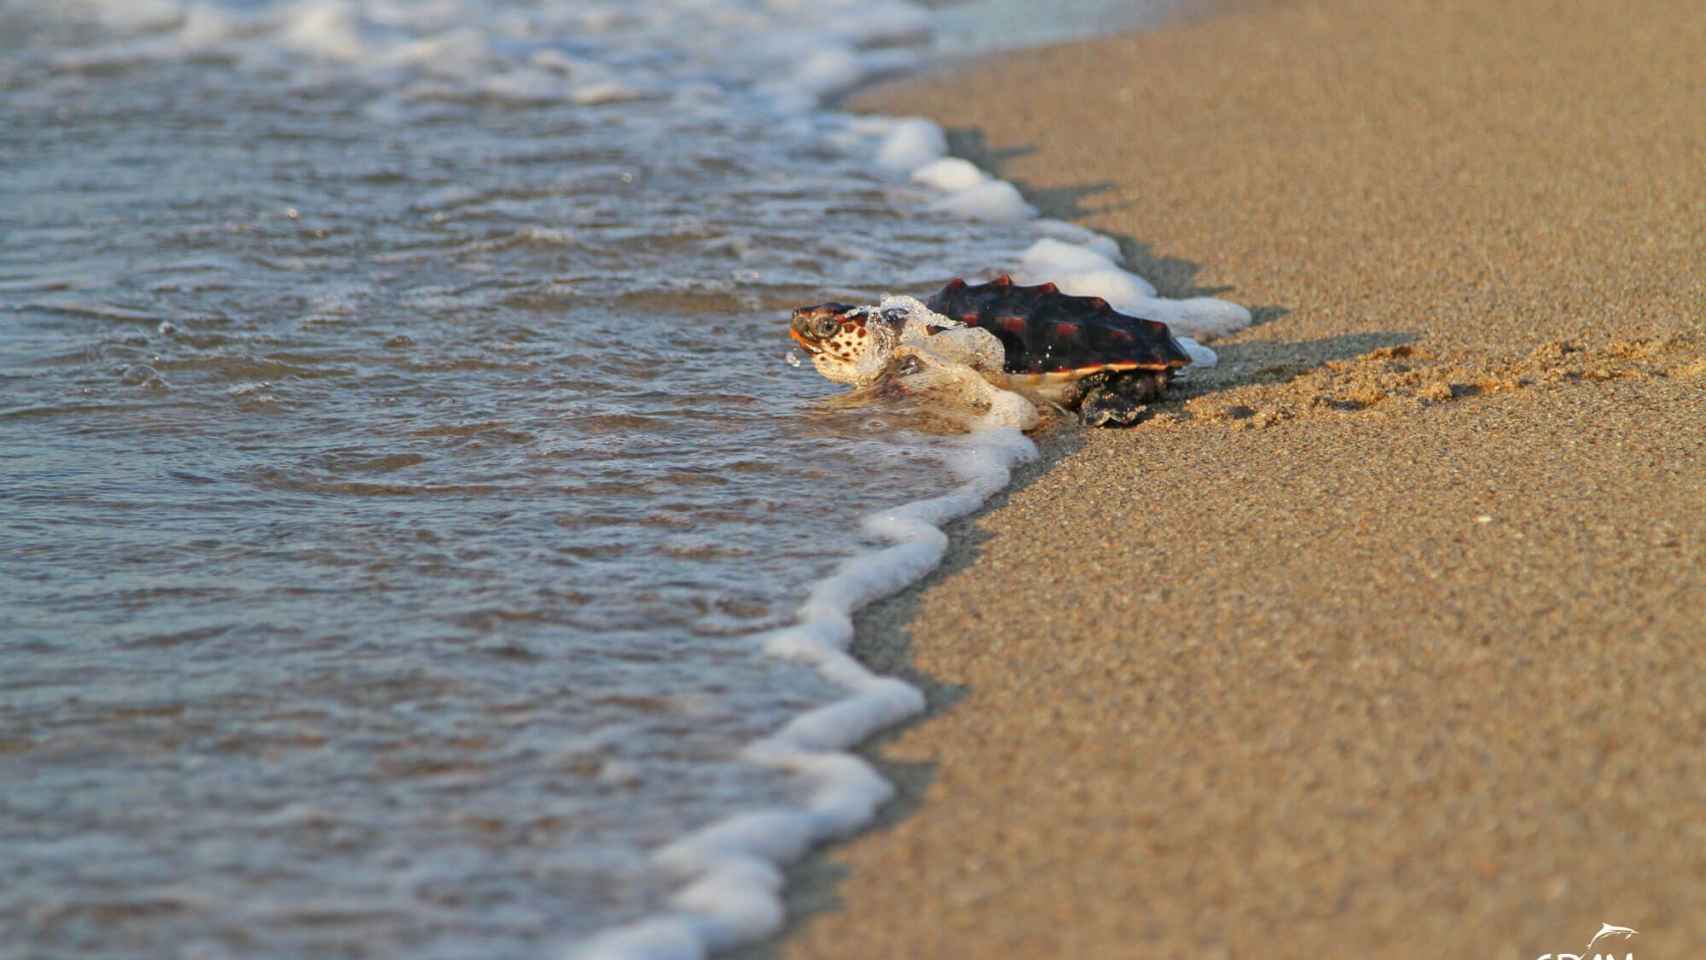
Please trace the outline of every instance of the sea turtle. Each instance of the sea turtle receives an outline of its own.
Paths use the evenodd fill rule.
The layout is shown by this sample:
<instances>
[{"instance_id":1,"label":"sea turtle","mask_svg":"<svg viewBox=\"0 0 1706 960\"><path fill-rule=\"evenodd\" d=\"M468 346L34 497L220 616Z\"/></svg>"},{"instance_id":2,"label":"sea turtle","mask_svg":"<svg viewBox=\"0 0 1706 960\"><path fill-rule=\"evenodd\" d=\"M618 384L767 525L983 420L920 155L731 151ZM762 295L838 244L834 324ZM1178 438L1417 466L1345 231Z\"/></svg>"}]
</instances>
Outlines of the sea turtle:
<instances>
[{"instance_id":1,"label":"sea turtle","mask_svg":"<svg viewBox=\"0 0 1706 960\"><path fill-rule=\"evenodd\" d=\"M951 382L981 381L975 398L990 402L998 392L987 385L1022 394L1031 399L1077 409L1086 425L1126 425L1137 421L1145 405L1160 396L1176 371L1192 361L1165 324L1118 313L1102 298L1065 295L1052 283L1023 287L1004 275L977 286L956 278L923 303L909 297L889 297L876 307L826 303L793 310L789 332L825 378L864 387L894 375L908 387L923 388Z\"/></svg>"}]
</instances>

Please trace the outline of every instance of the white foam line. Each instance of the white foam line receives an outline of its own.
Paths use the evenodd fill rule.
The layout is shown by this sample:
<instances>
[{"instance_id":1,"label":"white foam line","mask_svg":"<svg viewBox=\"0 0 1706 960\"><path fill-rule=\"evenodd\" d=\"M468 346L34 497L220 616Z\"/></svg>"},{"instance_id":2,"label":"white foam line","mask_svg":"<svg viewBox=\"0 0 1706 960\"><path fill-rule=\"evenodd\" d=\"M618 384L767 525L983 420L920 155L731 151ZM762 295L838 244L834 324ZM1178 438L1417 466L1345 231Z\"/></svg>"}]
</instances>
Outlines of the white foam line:
<instances>
[{"instance_id":1,"label":"white foam line","mask_svg":"<svg viewBox=\"0 0 1706 960\"><path fill-rule=\"evenodd\" d=\"M798 859L816 843L863 827L892 795L893 787L862 759L845 751L880 730L920 713L926 704L920 690L898 679L875 675L846 652L854 639L852 615L859 608L915 582L939 564L949 543L941 526L975 510L1009 483L1012 466L1037 456L1034 444L1012 427L984 426L961 441L949 464L961 483L948 493L866 516L862 528L891 546L851 557L811 589L796 625L761 637L765 651L775 656L812 663L823 675L848 689L850 696L799 716L772 735L750 745L742 755L749 761L794 772L812 785L808 801L801 807L778 807L741 813L688 835L657 852L655 860L683 878L686 886L672 898L672 911L604 932L567 953L574 960L692 960L776 933L784 919L781 866Z\"/></svg>"}]
</instances>

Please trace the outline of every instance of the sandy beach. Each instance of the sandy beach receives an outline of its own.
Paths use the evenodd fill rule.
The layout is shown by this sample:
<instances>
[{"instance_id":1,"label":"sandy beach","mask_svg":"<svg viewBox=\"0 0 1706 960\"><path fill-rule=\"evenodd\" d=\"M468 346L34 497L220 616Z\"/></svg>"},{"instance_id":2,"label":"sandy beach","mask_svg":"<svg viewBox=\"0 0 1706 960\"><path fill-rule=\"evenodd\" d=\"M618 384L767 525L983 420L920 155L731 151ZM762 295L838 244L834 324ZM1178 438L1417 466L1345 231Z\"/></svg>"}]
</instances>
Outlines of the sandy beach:
<instances>
[{"instance_id":1,"label":"sandy beach","mask_svg":"<svg viewBox=\"0 0 1706 960\"><path fill-rule=\"evenodd\" d=\"M1706 230L1706 21L1696 0L1614 3L1323 0L1258 6L1148 32L990 58L860 94L857 108L943 122L957 151L1018 184L1043 210L1119 237L1130 262L1171 296L1210 293L1254 307L1258 325L1216 345L1223 358L1129 432L1068 432L1047 438L1048 457L979 517L955 528L951 560L925 583L862 616L860 650L870 663L923 684L933 712L870 748L902 793L878 828L793 868L790 930L749 954L788 957L1532 957L1580 950L1605 921L1641 931L1606 948L1653 958L1697 955L1706 932Z\"/></svg>"}]
</instances>

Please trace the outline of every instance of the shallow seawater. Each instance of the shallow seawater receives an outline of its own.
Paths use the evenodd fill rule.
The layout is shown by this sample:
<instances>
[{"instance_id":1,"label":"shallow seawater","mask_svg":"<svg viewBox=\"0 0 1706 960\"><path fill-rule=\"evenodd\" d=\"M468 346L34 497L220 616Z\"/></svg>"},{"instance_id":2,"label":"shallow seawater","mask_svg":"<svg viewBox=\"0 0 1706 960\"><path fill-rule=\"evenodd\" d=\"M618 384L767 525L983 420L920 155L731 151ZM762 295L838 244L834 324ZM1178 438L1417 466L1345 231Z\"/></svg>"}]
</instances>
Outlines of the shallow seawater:
<instances>
[{"instance_id":1,"label":"shallow seawater","mask_svg":"<svg viewBox=\"0 0 1706 960\"><path fill-rule=\"evenodd\" d=\"M785 310L800 303L922 291L953 275L978 273L1023 243L1018 226L966 225L872 168L865 122L815 109L814 96L857 72L909 64L928 24L898 6L700 2L558 6L516 2L86 2L0 6L0 654L0 956L523 957L658 909L673 888L647 852L733 811L787 800L797 784L734 756L742 746L839 692L810 668L764 656L752 635L791 622L805 587L864 544L857 518L943 485L942 446L902 409L835 402L840 389L786 363Z\"/></svg>"}]
</instances>

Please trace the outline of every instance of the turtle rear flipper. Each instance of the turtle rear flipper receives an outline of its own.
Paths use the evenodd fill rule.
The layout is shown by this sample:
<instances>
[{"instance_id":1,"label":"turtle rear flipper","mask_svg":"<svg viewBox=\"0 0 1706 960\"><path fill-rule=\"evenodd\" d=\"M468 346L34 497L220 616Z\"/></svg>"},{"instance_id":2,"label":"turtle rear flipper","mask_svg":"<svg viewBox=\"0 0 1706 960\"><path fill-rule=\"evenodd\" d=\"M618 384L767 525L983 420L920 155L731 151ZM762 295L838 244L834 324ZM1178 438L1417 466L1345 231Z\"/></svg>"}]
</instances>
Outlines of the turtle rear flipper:
<instances>
[{"instance_id":1,"label":"turtle rear flipper","mask_svg":"<svg viewBox=\"0 0 1706 960\"><path fill-rule=\"evenodd\" d=\"M1111 376L1105 381L1087 389L1080 400L1079 409L1081 419L1088 426L1129 426L1141 420L1148 404L1162 396L1167 378L1165 373L1134 372L1129 374Z\"/></svg>"}]
</instances>

